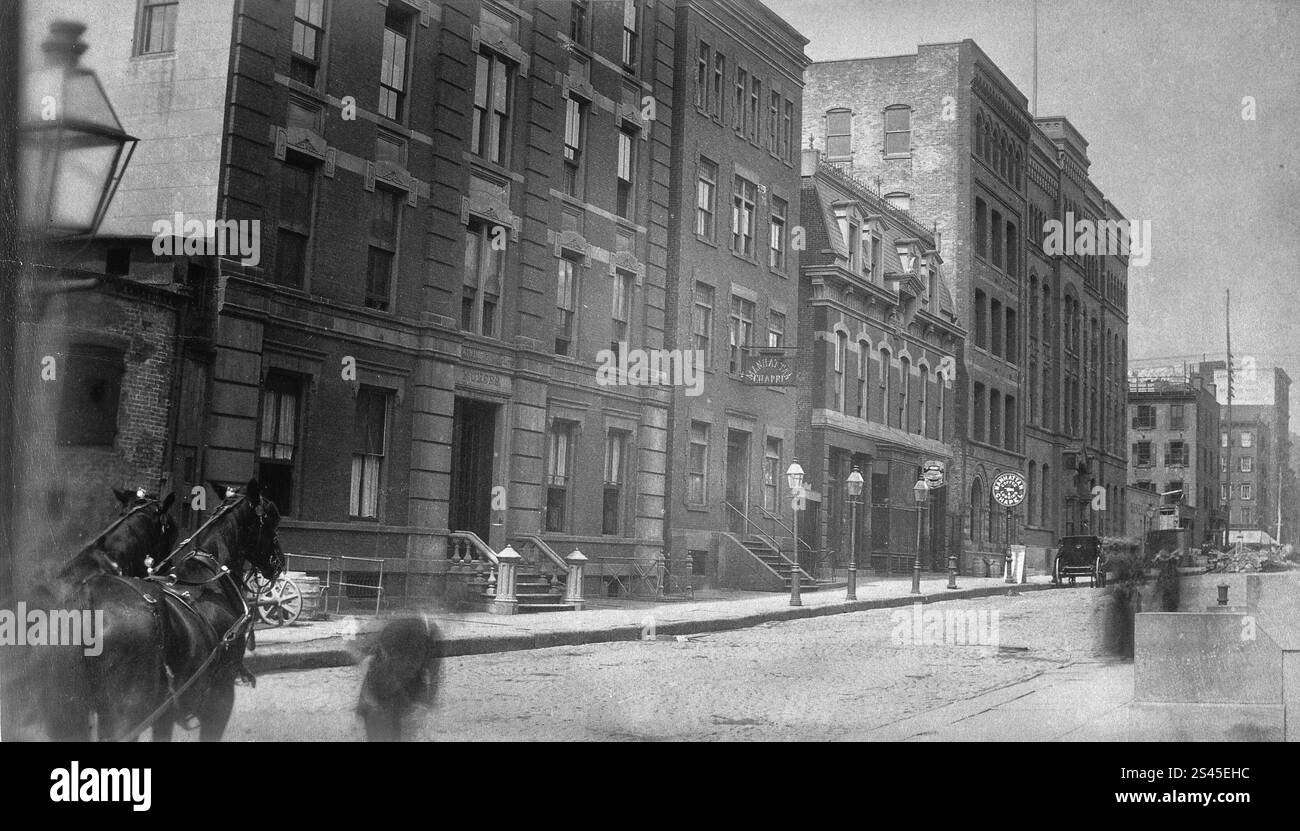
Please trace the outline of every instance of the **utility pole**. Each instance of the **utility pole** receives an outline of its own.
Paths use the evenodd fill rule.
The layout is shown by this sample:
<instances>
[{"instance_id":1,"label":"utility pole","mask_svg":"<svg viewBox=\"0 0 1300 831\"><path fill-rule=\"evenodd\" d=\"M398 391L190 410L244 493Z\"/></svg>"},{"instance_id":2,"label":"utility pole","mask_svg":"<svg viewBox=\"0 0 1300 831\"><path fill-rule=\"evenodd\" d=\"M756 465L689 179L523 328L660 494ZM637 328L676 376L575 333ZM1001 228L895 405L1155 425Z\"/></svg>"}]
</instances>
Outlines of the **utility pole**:
<instances>
[{"instance_id":1,"label":"utility pole","mask_svg":"<svg viewBox=\"0 0 1300 831\"><path fill-rule=\"evenodd\" d=\"M1225 329L1227 353L1226 437L1226 481L1225 524L1224 547L1228 549L1231 536L1232 483L1232 419L1233 381L1233 358L1231 350L1230 313L1230 288L1225 293Z\"/></svg>"}]
</instances>

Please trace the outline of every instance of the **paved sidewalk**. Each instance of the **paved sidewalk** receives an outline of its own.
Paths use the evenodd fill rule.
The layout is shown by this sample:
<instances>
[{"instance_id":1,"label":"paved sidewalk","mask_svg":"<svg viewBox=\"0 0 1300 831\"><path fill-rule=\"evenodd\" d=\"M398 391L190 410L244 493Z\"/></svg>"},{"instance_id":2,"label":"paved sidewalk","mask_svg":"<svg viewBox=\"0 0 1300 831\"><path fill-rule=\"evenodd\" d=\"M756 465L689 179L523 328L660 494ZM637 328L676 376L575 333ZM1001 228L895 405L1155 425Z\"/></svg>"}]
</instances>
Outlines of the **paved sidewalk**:
<instances>
[{"instance_id":1,"label":"paved sidewalk","mask_svg":"<svg viewBox=\"0 0 1300 831\"><path fill-rule=\"evenodd\" d=\"M1049 576L1030 577L1027 584L1008 585L1000 578L958 577L959 590L947 590L947 576L923 576L920 596L910 594L911 577L882 578L870 574L859 582L856 601L846 601L844 587L803 593L801 607L790 607L788 594L737 591L709 592L709 596L686 602L591 601L583 611L502 616L483 613L460 613L431 609L427 613L444 634L445 655L457 656L602 642L641 640L653 628L654 637L663 638L743 628L763 623L925 603L1052 589ZM255 649L245 660L253 673L350 665L361 661L370 642L389 618L333 616L327 621L302 622L288 627L257 627Z\"/></svg>"}]
</instances>

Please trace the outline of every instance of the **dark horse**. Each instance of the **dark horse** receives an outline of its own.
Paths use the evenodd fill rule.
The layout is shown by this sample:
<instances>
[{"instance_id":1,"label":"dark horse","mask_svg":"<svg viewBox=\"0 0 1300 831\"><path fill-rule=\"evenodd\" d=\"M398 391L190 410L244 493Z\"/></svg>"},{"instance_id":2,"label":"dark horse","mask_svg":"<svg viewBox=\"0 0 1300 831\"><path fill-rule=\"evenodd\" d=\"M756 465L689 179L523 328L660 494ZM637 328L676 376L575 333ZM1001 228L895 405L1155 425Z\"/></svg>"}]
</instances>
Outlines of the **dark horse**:
<instances>
[{"instance_id":1,"label":"dark horse","mask_svg":"<svg viewBox=\"0 0 1300 831\"><path fill-rule=\"evenodd\" d=\"M150 494L117 492L124 510L117 520L78 552L29 602L40 608L78 612L89 610L95 616L102 653L90 656L82 646L69 645L29 648L26 665L18 677L25 698L39 710L47 737L58 740L87 740L90 735L90 714L96 713L100 735L112 734L145 715L167 689L161 653L154 645L162 643L163 625L156 609L158 590L123 574L141 574L146 558L162 558L173 546L178 533L168 514L174 495L161 502Z\"/></svg>"},{"instance_id":2,"label":"dark horse","mask_svg":"<svg viewBox=\"0 0 1300 831\"><path fill-rule=\"evenodd\" d=\"M407 617L393 620L384 627L371 654L370 664L363 682L356 711L363 720L368 741L398 741L404 738L404 722L416 708L432 706L437 691L441 665L440 631L425 617Z\"/></svg>"},{"instance_id":3,"label":"dark horse","mask_svg":"<svg viewBox=\"0 0 1300 831\"><path fill-rule=\"evenodd\" d=\"M173 723L194 717L198 719L201 741L221 739L233 709L236 679L253 679L243 668L243 657L254 618L242 591L244 569L249 563L267 579L275 579L283 569L284 559L276 533L281 516L273 502L263 497L258 481L250 480L243 494L231 493L210 520L176 550L157 564L155 575L148 582L165 584L165 661L174 685L153 725L153 740L169 740Z\"/></svg>"}]
</instances>

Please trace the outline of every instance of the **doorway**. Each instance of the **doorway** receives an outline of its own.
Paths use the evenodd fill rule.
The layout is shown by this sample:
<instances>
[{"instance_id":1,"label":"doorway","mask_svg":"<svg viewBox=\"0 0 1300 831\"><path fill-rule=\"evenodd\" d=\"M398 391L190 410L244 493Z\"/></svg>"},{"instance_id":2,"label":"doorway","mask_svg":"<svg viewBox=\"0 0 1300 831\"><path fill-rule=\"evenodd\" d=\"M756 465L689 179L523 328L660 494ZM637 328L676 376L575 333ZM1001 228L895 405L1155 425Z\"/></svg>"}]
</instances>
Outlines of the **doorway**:
<instances>
[{"instance_id":1,"label":"doorway","mask_svg":"<svg viewBox=\"0 0 1300 831\"><path fill-rule=\"evenodd\" d=\"M743 514L747 514L749 494L749 467L750 433L729 429L727 442L725 499ZM728 526L730 531L743 537L746 531L744 518L735 511L728 510Z\"/></svg>"},{"instance_id":2,"label":"doorway","mask_svg":"<svg viewBox=\"0 0 1300 831\"><path fill-rule=\"evenodd\" d=\"M499 405L457 397L454 404L449 503L449 525L451 530L469 531L478 535L484 542L488 542L491 528L492 482L495 448L495 430Z\"/></svg>"}]
</instances>

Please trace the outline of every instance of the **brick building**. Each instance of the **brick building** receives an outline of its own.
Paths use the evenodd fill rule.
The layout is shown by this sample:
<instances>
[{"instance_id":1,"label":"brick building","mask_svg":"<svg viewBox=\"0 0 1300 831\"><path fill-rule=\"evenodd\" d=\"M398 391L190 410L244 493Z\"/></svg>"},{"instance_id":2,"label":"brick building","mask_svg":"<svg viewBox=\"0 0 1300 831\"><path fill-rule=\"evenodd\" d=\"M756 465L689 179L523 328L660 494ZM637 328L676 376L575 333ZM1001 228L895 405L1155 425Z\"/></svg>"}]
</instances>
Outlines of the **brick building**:
<instances>
[{"instance_id":1,"label":"brick building","mask_svg":"<svg viewBox=\"0 0 1300 831\"><path fill-rule=\"evenodd\" d=\"M806 39L757 1L679 3L676 15L676 62L672 83L674 94L666 324L670 347L703 354L704 374L702 389L672 388L666 514L673 552L690 551L696 576L705 584L735 585L740 574L756 564L741 542L759 527L779 540L790 533L791 518L783 475L803 437L796 428L796 386L755 385L744 377L747 361L757 349L787 356L799 337L798 255L790 238L800 212L798 144Z\"/></svg>"},{"instance_id":2,"label":"brick building","mask_svg":"<svg viewBox=\"0 0 1300 831\"><path fill-rule=\"evenodd\" d=\"M1121 256L1045 255L1042 246L1048 220L1121 218L1087 176L1086 143L1064 118L1033 119L1025 98L973 41L919 46L916 54L815 63L806 75L804 136L894 204L908 208L936 224L940 252L959 320L970 332L958 360L954 408L956 454L949 484L962 498L949 500L948 512L961 517L966 566L978 553L1000 554L1008 536L1002 512L993 501L990 483L1000 471L1019 471L1028 481L1028 494L1010 523L1012 538L1038 550L1052 546L1059 535L1085 532L1122 533L1124 480L1123 383L1126 348L1126 259ZM1112 513L1093 519L1086 514L1094 487L1106 488Z\"/></svg>"},{"instance_id":3,"label":"brick building","mask_svg":"<svg viewBox=\"0 0 1300 831\"><path fill-rule=\"evenodd\" d=\"M1199 374L1215 387L1221 413L1220 436L1223 482L1227 487L1223 500L1228 509L1228 521L1234 542L1243 531L1242 540L1249 542L1275 541L1288 530L1285 521L1290 511L1283 496L1291 479L1290 468L1291 453L1289 418L1290 377L1282 367L1256 367L1252 359L1233 371L1233 392L1230 417L1228 403L1228 375L1224 361L1201 362Z\"/></svg>"},{"instance_id":4,"label":"brick building","mask_svg":"<svg viewBox=\"0 0 1300 831\"><path fill-rule=\"evenodd\" d=\"M1214 387L1195 374L1169 368L1165 370L1136 370L1130 373L1127 389L1127 409L1130 449L1129 489L1132 500L1155 496L1158 515L1149 526L1152 530L1188 529L1187 544L1194 546L1210 545L1222 531L1222 513L1220 509L1220 449L1218 432L1221 414ZM1129 529L1131 534L1140 533L1141 525Z\"/></svg>"},{"instance_id":5,"label":"brick building","mask_svg":"<svg viewBox=\"0 0 1300 831\"><path fill-rule=\"evenodd\" d=\"M843 563L850 548L852 513L846 501L844 483L856 466L864 477L865 508L858 511L857 546L860 561L881 571L910 569L917 545L917 522L925 520L911 493L923 463L936 460L952 468L953 384L948 376L966 335L958 322L933 235L904 210L890 204L868 186L828 162L814 149L804 149L800 221L808 238L801 260L800 374L807 377L798 423L811 425L807 438L798 448L810 481L816 483L821 499L810 526L819 546L839 552ZM948 534L961 532L946 522L949 487L931 493L927 526L920 540L926 567L946 569Z\"/></svg>"},{"instance_id":6,"label":"brick building","mask_svg":"<svg viewBox=\"0 0 1300 831\"><path fill-rule=\"evenodd\" d=\"M290 551L382 559L390 593L453 593L484 550L513 545L533 561L577 549L616 572L661 555L674 528L675 549L717 552L708 535L726 523L720 497L727 486L743 501L767 482L766 447L793 429L793 391L746 386L729 365L771 337L794 338L795 259L784 236L773 250L771 230L798 213L798 172L793 158L805 40L756 1L686 4L658 0L435 3L427 0L167 3L148 1L109 12L86 0L65 0L48 13L95 20L101 80L142 142L104 228L121 239L153 240L160 220L204 225L195 241L209 254L184 267L184 280L213 289L200 344L183 352L175 399L194 419L177 427L167 468L179 489L260 477L284 514L282 538ZM636 354L696 346L701 335L711 347L703 398L649 375L600 372ZM694 233L702 157L717 166L714 237ZM717 329L697 330L698 285L714 290ZM704 471L690 464L696 424L710 424ZM698 473L708 498L668 504L666 488L688 494ZM705 43L713 63L697 89L697 59ZM746 233L727 236L727 199ZM238 238L257 237L251 252L231 249ZM744 452L721 452L747 434Z\"/></svg>"}]
</instances>

